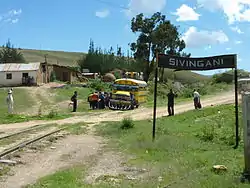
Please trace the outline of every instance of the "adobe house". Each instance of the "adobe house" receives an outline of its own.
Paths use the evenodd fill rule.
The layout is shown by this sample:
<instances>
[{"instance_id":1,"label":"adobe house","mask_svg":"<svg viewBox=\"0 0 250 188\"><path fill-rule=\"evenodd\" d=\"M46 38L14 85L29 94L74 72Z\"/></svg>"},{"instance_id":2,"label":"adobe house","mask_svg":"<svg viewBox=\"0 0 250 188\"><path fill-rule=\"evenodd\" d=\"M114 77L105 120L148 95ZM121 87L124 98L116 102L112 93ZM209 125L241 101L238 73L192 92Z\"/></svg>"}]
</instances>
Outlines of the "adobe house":
<instances>
[{"instance_id":1,"label":"adobe house","mask_svg":"<svg viewBox=\"0 0 250 188\"><path fill-rule=\"evenodd\" d=\"M64 82L68 82L71 83L77 80L77 72L74 68L66 66L64 66L56 64L50 64L49 66L48 64L49 75L51 79L51 74L55 73L56 80Z\"/></svg>"},{"instance_id":2,"label":"adobe house","mask_svg":"<svg viewBox=\"0 0 250 188\"><path fill-rule=\"evenodd\" d=\"M49 82L48 75L48 71L46 63L43 63L38 62L34 63L16 63L0 64L0 86L10 86L29 85L38 85Z\"/></svg>"}]
</instances>

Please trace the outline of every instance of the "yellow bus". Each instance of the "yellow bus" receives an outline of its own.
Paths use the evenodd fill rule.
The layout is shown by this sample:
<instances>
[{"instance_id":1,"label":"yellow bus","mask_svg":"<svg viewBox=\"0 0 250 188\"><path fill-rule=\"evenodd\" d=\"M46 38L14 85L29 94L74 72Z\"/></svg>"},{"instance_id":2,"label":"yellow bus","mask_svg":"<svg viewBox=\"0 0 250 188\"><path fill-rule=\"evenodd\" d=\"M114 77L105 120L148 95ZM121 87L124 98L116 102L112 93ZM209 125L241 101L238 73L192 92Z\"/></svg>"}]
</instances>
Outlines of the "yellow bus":
<instances>
[{"instance_id":1,"label":"yellow bus","mask_svg":"<svg viewBox=\"0 0 250 188\"><path fill-rule=\"evenodd\" d=\"M121 79L116 79L113 85L112 92L110 99L110 108L112 109L119 110L123 109L124 110L134 109L134 107L138 108L140 104L146 102L147 98L147 83L144 81L128 78L125 78Z\"/></svg>"}]
</instances>

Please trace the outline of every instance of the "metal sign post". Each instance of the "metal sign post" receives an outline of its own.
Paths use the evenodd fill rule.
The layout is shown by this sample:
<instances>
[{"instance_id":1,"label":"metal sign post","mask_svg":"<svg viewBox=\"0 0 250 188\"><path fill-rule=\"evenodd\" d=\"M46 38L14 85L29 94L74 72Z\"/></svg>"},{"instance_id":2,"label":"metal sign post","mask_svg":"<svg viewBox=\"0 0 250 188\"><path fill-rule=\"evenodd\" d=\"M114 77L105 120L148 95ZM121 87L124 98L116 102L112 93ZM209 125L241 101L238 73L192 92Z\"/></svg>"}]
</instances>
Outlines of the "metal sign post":
<instances>
[{"instance_id":1,"label":"metal sign post","mask_svg":"<svg viewBox=\"0 0 250 188\"><path fill-rule=\"evenodd\" d=\"M235 139L235 144L234 149L238 148L239 142L239 135L238 106L238 85L237 64L237 55L235 54L231 54L215 56L205 57L183 57L175 56L164 54L157 54L157 67L159 68L163 68L174 69L179 71L184 70L202 71L219 69L232 68L234 69L235 87ZM154 103L153 125L153 140L155 139L156 117L156 109L157 85L157 81L155 84L155 89L154 94L155 92Z\"/></svg>"},{"instance_id":2,"label":"metal sign post","mask_svg":"<svg viewBox=\"0 0 250 188\"><path fill-rule=\"evenodd\" d=\"M247 180L249 183L250 181L250 92L247 92L242 94L242 107L243 119L244 143L244 153L245 167L242 178L242 182L244 182Z\"/></svg>"}]
</instances>

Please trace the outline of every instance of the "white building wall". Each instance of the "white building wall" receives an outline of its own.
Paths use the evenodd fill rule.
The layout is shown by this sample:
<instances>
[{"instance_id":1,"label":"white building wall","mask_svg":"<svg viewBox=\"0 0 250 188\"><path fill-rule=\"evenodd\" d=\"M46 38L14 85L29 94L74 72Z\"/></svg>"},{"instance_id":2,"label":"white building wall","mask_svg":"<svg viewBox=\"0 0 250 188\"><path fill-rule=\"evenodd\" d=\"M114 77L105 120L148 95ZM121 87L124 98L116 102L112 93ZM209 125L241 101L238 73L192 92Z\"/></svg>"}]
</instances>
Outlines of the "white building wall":
<instances>
[{"instance_id":1,"label":"white building wall","mask_svg":"<svg viewBox=\"0 0 250 188\"><path fill-rule=\"evenodd\" d=\"M0 72L0 86L8 86L21 85L22 83L22 77L23 73L28 73L28 76L34 77L34 81L36 84L37 80L37 71L26 71L22 72L20 71L17 71L13 72ZM9 73L13 74L12 75L12 79L7 79L6 75Z\"/></svg>"}]
</instances>

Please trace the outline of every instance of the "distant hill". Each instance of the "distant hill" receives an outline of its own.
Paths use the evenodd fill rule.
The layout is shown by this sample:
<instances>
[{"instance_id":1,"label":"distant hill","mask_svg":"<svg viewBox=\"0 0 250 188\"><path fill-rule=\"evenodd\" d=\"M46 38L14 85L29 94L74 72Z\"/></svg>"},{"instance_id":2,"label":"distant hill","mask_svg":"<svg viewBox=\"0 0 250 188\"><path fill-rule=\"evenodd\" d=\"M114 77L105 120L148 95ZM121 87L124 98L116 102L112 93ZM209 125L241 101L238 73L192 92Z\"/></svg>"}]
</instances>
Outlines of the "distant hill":
<instances>
[{"instance_id":1,"label":"distant hill","mask_svg":"<svg viewBox=\"0 0 250 188\"><path fill-rule=\"evenodd\" d=\"M206 81L212 78L210 77L212 76L203 75L190 71L180 71L174 72L173 70L169 69L165 69L164 74L164 79L168 79L181 82L182 83L193 83L202 81Z\"/></svg>"},{"instance_id":2,"label":"distant hill","mask_svg":"<svg viewBox=\"0 0 250 188\"><path fill-rule=\"evenodd\" d=\"M57 63L61 65L72 66L76 66L77 64L77 62L76 61L86 54L78 52L73 52L55 51L39 50L27 49L19 49L23 54L27 62L43 62L45 61L45 57L43 56L47 55L47 61L50 63L56 64Z\"/></svg>"}]
</instances>

